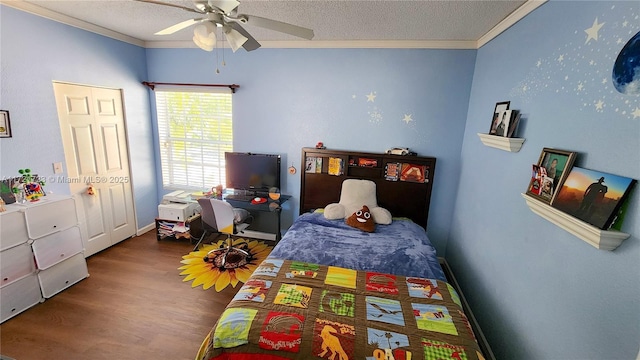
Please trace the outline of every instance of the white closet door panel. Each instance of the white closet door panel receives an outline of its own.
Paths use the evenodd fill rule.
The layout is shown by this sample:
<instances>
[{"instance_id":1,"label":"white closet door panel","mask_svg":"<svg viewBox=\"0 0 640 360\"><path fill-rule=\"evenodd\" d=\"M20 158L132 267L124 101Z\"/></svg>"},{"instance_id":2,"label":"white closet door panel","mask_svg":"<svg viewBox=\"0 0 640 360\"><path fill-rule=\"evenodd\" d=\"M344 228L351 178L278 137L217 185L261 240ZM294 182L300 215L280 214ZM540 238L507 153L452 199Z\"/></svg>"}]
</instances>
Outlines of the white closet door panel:
<instances>
[{"instance_id":1,"label":"white closet door panel","mask_svg":"<svg viewBox=\"0 0 640 360\"><path fill-rule=\"evenodd\" d=\"M4 250L27 241L28 237L24 214L19 211L12 211L4 213L0 216L0 251Z\"/></svg>"},{"instance_id":2,"label":"white closet door panel","mask_svg":"<svg viewBox=\"0 0 640 360\"><path fill-rule=\"evenodd\" d=\"M68 259L55 265L48 269L38 273L38 276L43 294L45 298L49 298L61 291L80 281L88 276L88 270L83 253L80 253Z\"/></svg>"},{"instance_id":3,"label":"white closet door panel","mask_svg":"<svg viewBox=\"0 0 640 360\"><path fill-rule=\"evenodd\" d=\"M122 131L117 128L118 124L116 123L112 123L110 124L103 124L101 128L102 132L105 160L105 165L107 173L111 173L114 171L123 170L123 165L121 160L125 158L127 155L120 152L127 149L119 143L120 139L119 134Z\"/></svg>"},{"instance_id":4,"label":"white closet door panel","mask_svg":"<svg viewBox=\"0 0 640 360\"><path fill-rule=\"evenodd\" d=\"M36 240L32 243L33 251L35 256L37 267L42 270L46 269L81 252L82 252L82 241L79 228L75 226L66 230L55 233Z\"/></svg>"},{"instance_id":5,"label":"white closet door panel","mask_svg":"<svg viewBox=\"0 0 640 360\"><path fill-rule=\"evenodd\" d=\"M74 148L78 150L74 154L75 164L80 173L90 178L90 175L98 175L98 164L94 152L90 151L82 151L79 149L91 149L94 147L93 132L93 127L89 124L73 124L71 130L72 128ZM86 181L80 181L83 183Z\"/></svg>"},{"instance_id":6,"label":"white closet door panel","mask_svg":"<svg viewBox=\"0 0 640 360\"><path fill-rule=\"evenodd\" d=\"M6 286L35 271L33 256L30 246L26 243L25 243L0 252L0 286Z\"/></svg>"},{"instance_id":7,"label":"white closet door panel","mask_svg":"<svg viewBox=\"0 0 640 360\"><path fill-rule=\"evenodd\" d=\"M132 218L129 213L128 209L126 205L126 193L125 189L124 184L114 184L108 188L110 198L112 206L111 208L112 212L111 216L113 223L113 227L116 229L129 224L129 220Z\"/></svg>"},{"instance_id":8,"label":"white closet door panel","mask_svg":"<svg viewBox=\"0 0 640 360\"><path fill-rule=\"evenodd\" d=\"M36 304L42 301L42 295L38 283L37 275L33 274L20 280L1 288L0 289L0 297L3 301L0 301L0 322L3 322Z\"/></svg>"},{"instance_id":9,"label":"white closet door panel","mask_svg":"<svg viewBox=\"0 0 640 360\"><path fill-rule=\"evenodd\" d=\"M75 201L71 198L58 201L47 202L28 208L25 213L29 238L36 239L73 226L78 223L75 207Z\"/></svg>"}]
</instances>

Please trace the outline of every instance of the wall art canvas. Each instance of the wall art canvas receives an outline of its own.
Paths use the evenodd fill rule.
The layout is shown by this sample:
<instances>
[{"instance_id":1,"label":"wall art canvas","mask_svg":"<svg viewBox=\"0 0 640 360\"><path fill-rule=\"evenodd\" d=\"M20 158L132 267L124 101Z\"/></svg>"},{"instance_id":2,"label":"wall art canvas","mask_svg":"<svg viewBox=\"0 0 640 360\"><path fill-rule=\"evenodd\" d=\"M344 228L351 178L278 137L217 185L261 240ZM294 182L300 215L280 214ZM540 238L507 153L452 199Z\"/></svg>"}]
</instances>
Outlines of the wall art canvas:
<instances>
[{"instance_id":1,"label":"wall art canvas","mask_svg":"<svg viewBox=\"0 0 640 360\"><path fill-rule=\"evenodd\" d=\"M625 199L631 190L636 180L599 171L573 167L553 202L552 206L590 224L604 230L608 229L615 219Z\"/></svg>"}]
</instances>

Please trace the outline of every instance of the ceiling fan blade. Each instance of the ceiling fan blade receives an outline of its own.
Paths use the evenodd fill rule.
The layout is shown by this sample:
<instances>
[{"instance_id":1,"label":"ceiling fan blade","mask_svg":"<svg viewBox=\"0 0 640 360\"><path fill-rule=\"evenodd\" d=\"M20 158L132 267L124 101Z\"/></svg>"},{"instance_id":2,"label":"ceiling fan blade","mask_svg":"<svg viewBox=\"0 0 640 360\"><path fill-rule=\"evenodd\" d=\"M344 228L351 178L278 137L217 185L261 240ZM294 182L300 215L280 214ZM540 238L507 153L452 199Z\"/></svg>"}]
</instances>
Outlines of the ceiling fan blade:
<instances>
[{"instance_id":1,"label":"ceiling fan blade","mask_svg":"<svg viewBox=\"0 0 640 360\"><path fill-rule=\"evenodd\" d=\"M179 23L162 30L155 33L155 35L167 35L172 34L178 31L200 22L207 19L203 18L200 18L198 19L190 19Z\"/></svg>"},{"instance_id":2,"label":"ceiling fan blade","mask_svg":"<svg viewBox=\"0 0 640 360\"><path fill-rule=\"evenodd\" d=\"M245 24L256 26L276 31L311 40L314 36L313 30L290 24L278 21L257 16L243 14L238 16L238 20Z\"/></svg>"},{"instance_id":3,"label":"ceiling fan blade","mask_svg":"<svg viewBox=\"0 0 640 360\"><path fill-rule=\"evenodd\" d=\"M240 33L248 39L242 46L246 51L250 51L258 49L261 46L259 42L248 33L239 23L233 22L229 22L228 25Z\"/></svg>"},{"instance_id":4,"label":"ceiling fan blade","mask_svg":"<svg viewBox=\"0 0 640 360\"><path fill-rule=\"evenodd\" d=\"M239 1L235 0L208 0L208 4L213 7L217 8L221 10L226 14L237 8L240 3Z\"/></svg>"},{"instance_id":5,"label":"ceiling fan blade","mask_svg":"<svg viewBox=\"0 0 640 360\"><path fill-rule=\"evenodd\" d=\"M154 4L168 6L179 8L183 10L196 13L202 14L204 13L196 9L186 7L179 5L153 0L134 0L140 2L144 2Z\"/></svg>"}]
</instances>

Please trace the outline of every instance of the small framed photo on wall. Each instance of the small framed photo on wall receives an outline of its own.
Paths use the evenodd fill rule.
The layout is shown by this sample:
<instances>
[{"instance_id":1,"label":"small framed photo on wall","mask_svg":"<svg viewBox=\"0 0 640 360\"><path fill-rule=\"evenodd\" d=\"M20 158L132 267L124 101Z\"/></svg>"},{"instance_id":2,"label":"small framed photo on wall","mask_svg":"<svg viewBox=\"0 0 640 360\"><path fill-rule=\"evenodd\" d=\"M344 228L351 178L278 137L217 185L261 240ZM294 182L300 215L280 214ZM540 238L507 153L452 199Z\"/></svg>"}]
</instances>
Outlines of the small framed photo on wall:
<instances>
[{"instance_id":1,"label":"small framed photo on wall","mask_svg":"<svg viewBox=\"0 0 640 360\"><path fill-rule=\"evenodd\" d=\"M496 103L493 114L492 119L491 126L489 132L489 134L494 135L496 135L498 125L502 119L504 112L509 111L510 101L503 101L505 102L500 102Z\"/></svg>"},{"instance_id":2,"label":"small framed photo on wall","mask_svg":"<svg viewBox=\"0 0 640 360\"><path fill-rule=\"evenodd\" d=\"M568 151L549 148L543 148L537 164L533 167L539 170L533 174L526 193L548 204L551 204L571 169L576 156L575 152Z\"/></svg>"},{"instance_id":3,"label":"small framed photo on wall","mask_svg":"<svg viewBox=\"0 0 640 360\"><path fill-rule=\"evenodd\" d=\"M10 124L9 111L5 110L0 110L0 138L8 138L12 137L11 128Z\"/></svg>"}]
</instances>

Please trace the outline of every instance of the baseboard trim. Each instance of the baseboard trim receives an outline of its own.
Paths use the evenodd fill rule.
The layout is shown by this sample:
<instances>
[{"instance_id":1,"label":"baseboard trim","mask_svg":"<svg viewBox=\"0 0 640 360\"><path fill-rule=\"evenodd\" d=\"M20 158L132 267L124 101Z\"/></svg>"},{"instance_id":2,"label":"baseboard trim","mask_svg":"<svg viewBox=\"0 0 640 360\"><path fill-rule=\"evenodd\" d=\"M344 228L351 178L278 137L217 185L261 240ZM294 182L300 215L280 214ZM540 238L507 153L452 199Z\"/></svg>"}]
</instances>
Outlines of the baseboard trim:
<instances>
[{"instance_id":1,"label":"baseboard trim","mask_svg":"<svg viewBox=\"0 0 640 360\"><path fill-rule=\"evenodd\" d=\"M152 230L155 230L155 223L152 223L148 225L141 228L137 230L136 235L139 236L143 234Z\"/></svg>"},{"instance_id":2,"label":"baseboard trim","mask_svg":"<svg viewBox=\"0 0 640 360\"><path fill-rule=\"evenodd\" d=\"M478 323L455 277L446 259L438 257L439 262L443 270L448 281L454 288L458 294L462 303L463 309L467 316L477 340L477 341L485 359L490 360L494 360L496 359L487 340Z\"/></svg>"}]
</instances>

